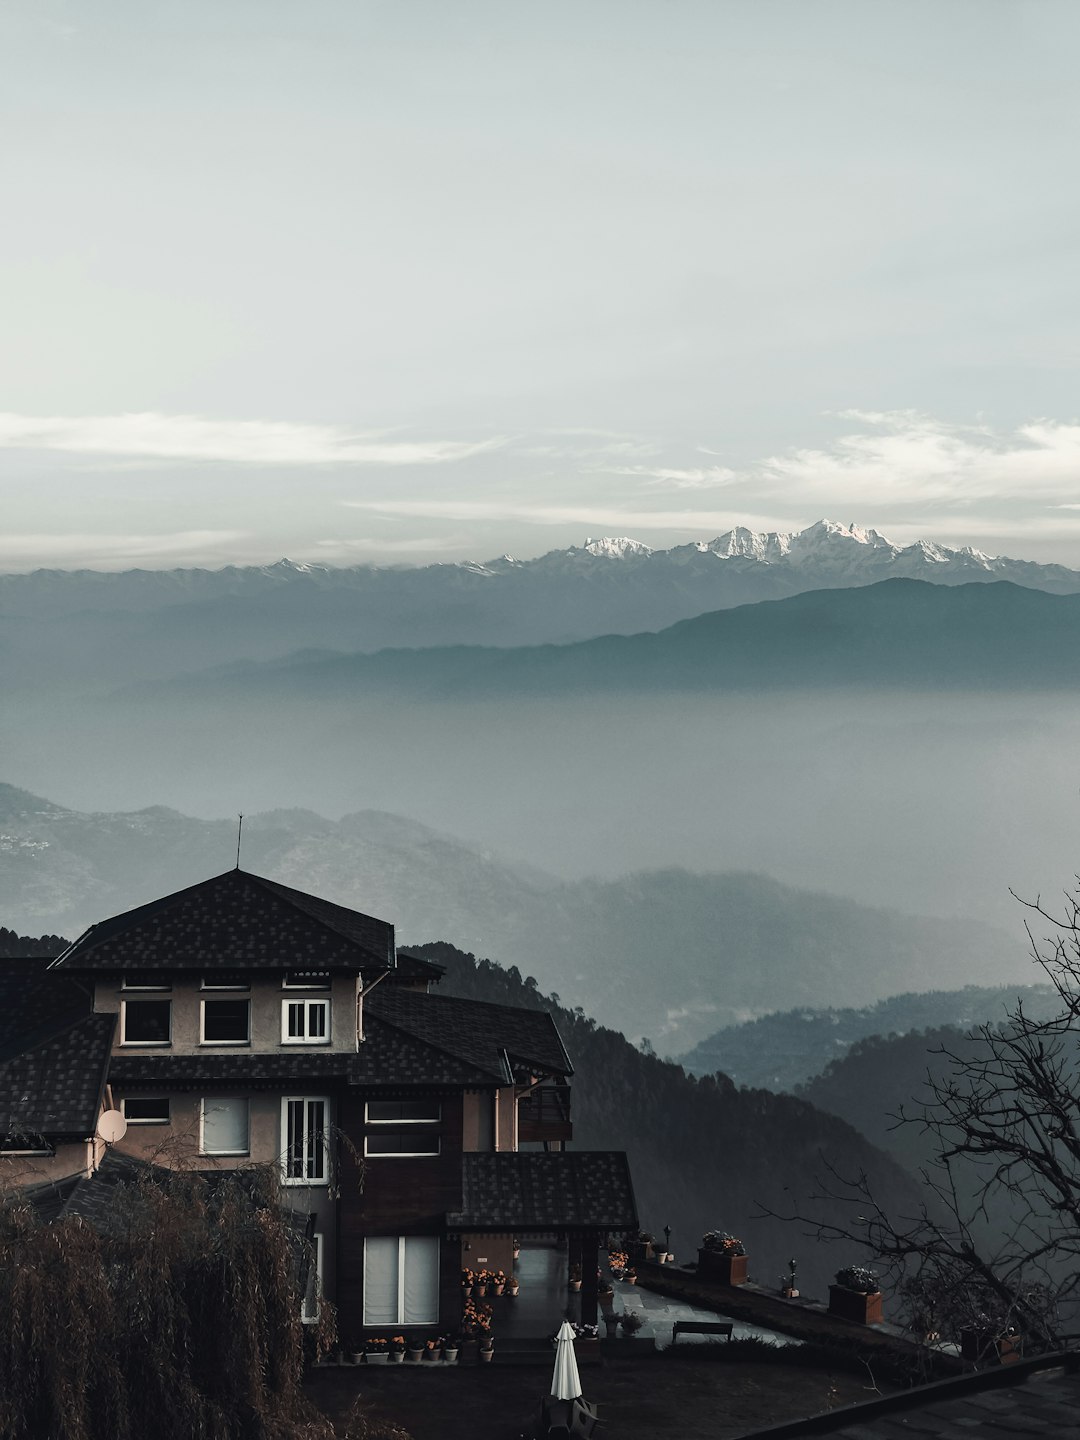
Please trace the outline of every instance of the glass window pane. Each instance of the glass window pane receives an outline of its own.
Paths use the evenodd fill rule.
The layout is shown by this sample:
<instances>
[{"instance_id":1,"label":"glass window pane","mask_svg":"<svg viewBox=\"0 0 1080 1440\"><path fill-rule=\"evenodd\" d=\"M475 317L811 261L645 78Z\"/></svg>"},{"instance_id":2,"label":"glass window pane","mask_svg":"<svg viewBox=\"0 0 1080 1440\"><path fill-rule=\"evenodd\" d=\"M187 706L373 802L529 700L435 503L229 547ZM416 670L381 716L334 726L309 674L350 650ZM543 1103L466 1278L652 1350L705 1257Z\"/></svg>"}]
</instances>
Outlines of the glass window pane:
<instances>
[{"instance_id":1,"label":"glass window pane","mask_svg":"<svg viewBox=\"0 0 1080 1440\"><path fill-rule=\"evenodd\" d=\"M203 1039L207 1042L247 1043L249 1039L249 1019L250 1001L246 1000L216 1000L203 1002Z\"/></svg>"},{"instance_id":2,"label":"glass window pane","mask_svg":"<svg viewBox=\"0 0 1080 1440\"><path fill-rule=\"evenodd\" d=\"M436 1237L404 1237L404 1298L402 1324L434 1324L438 1319L438 1284L439 1242Z\"/></svg>"},{"instance_id":3,"label":"glass window pane","mask_svg":"<svg viewBox=\"0 0 1080 1440\"><path fill-rule=\"evenodd\" d=\"M203 1138L202 1151L206 1154L247 1154L249 1148L248 1099L232 1096L203 1098L202 1131Z\"/></svg>"},{"instance_id":4,"label":"glass window pane","mask_svg":"<svg viewBox=\"0 0 1080 1440\"><path fill-rule=\"evenodd\" d=\"M398 1323L398 1291L399 1241L397 1237L368 1237L364 1243L364 1326L391 1325Z\"/></svg>"},{"instance_id":5,"label":"glass window pane","mask_svg":"<svg viewBox=\"0 0 1080 1440\"><path fill-rule=\"evenodd\" d=\"M313 1180L322 1180L325 1176L326 1161L325 1138L325 1109L324 1102L320 1100L307 1101L306 1177Z\"/></svg>"},{"instance_id":6,"label":"glass window pane","mask_svg":"<svg viewBox=\"0 0 1080 1440\"><path fill-rule=\"evenodd\" d=\"M285 1169L286 1177L292 1179L302 1179L304 1175L304 1102L300 1100L289 1100L286 1107L286 1126Z\"/></svg>"},{"instance_id":7,"label":"glass window pane","mask_svg":"<svg viewBox=\"0 0 1080 1440\"><path fill-rule=\"evenodd\" d=\"M124 1013L123 1026L123 1040L127 1043L169 1043L170 1037L171 1000L142 1001L126 1000L123 1004Z\"/></svg>"},{"instance_id":8,"label":"glass window pane","mask_svg":"<svg viewBox=\"0 0 1080 1440\"><path fill-rule=\"evenodd\" d=\"M168 1124L170 1120L170 1097L154 1097L132 1096L123 1098L121 1103L124 1116L131 1123L151 1123Z\"/></svg>"},{"instance_id":9,"label":"glass window pane","mask_svg":"<svg viewBox=\"0 0 1080 1440\"><path fill-rule=\"evenodd\" d=\"M441 1105L437 1100L387 1100L367 1102L367 1123L420 1122L438 1122L441 1117Z\"/></svg>"},{"instance_id":10,"label":"glass window pane","mask_svg":"<svg viewBox=\"0 0 1080 1440\"><path fill-rule=\"evenodd\" d=\"M305 1034L304 1020L305 1016L305 1007L303 1002L290 1002L287 1006L287 1023L286 1032L289 1038L303 1038Z\"/></svg>"},{"instance_id":11,"label":"glass window pane","mask_svg":"<svg viewBox=\"0 0 1080 1440\"><path fill-rule=\"evenodd\" d=\"M308 1037L321 1039L326 1037L327 1031L326 1025L328 1008L324 1002L313 1002L308 1005Z\"/></svg>"}]
</instances>

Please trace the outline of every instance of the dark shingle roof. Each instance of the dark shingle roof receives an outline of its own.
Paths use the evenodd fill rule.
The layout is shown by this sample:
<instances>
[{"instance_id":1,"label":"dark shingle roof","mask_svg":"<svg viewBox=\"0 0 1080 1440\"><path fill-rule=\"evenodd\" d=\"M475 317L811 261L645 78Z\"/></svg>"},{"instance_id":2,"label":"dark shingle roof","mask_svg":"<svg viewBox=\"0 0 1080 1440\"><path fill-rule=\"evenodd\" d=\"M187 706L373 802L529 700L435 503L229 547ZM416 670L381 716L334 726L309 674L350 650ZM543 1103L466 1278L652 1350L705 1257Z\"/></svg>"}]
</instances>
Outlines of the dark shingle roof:
<instances>
[{"instance_id":1,"label":"dark shingle roof","mask_svg":"<svg viewBox=\"0 0 1080 1440\"><path fill-rule=\"evenodd\" d=\"M116 1020L113 1014L92 1014L53 1028L50 1035L0 1061L0 1136L86 1137L94 1133L104 1087Z\"/></svg>"},{"instance_id":2,"label":"dark shingle roof","mask_svg":"<svg viewBox=\"0 0 1080 1440\"><path fill-rule=\"evenodd\" d=\"M405 951L398 951L394 979L403 980L414 980L421 979L437 983L446 975L446 967Z\"/></svg>"},{"instance_id":3,"label":"dark shingle roof","mask_svg":"<svg viewBox=\"0 0 1080 1440\"><path fill-rule=\"evenodd\" d=\"M919 1387L871 1401L745 1433L744 1440L797 1440L816 1435L832 1435L847 1440L899 1440L916 1435L941 1440L993 1439L1037 1434L1065 1436L1076 1431L1080 1392L1080 1356L1074 1352L992 1369Z\"/></svg>"},{"instance_id":4,"label":"dark shingle roof","mask_svg":"<svg viewBox=\"0 0 1080 1440\"><path fill-rule=\"evenodd\" d=\"M72 972L148 969L281 968L357 969L392 966L394 959L394 929L391 924L236 869L94 925L53 963L54 969Z\"/></svg>"},{"instance_id":5,"label":"dark shingle roof","mask_svg":"<svg viewBox=\"0 0 1080 1440\"><path fill-rule=\"evenodd\" d=\"M567 1152L486 1152L465 1154L462 1158L462 1209L445 1217L451 1230L591 1228L617 1230L637 1228L638 1220L627 1159L623 1152Z\"/></svg>"},{"instance_id":6,"label":"dark shingle roof","mask_svg":"<svg viewBox=\"0 0 1080 1440\"><path fill-rule=\"evenodd\" d=\"M366 1011L485 1072L497 1083L509 1083L514 1076L508 1070L505 1056L513 1064L550 1074L569 1075L574 1071L552 1017L546 1012L402 990L382 984L372 991L365 1005Z\"/></svg>"}]
</instances>

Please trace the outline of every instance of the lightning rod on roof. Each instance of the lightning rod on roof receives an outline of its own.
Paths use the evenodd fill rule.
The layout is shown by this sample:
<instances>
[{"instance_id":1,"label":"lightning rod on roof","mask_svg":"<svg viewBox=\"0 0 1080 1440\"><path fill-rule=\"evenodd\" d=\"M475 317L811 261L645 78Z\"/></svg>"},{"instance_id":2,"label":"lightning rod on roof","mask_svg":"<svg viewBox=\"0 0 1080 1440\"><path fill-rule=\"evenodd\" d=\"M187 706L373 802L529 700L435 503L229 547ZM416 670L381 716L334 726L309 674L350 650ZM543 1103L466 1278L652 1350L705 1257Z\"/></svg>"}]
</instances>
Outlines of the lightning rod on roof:
<instances>
[{"instance_id":1,"label":"lightning rod on roof","mask_svg":"<svg viewBox=\"0 0 1080 1440\"><path fill-rule=\"evenodd\" d=\"M237 840L236 863L235 869L239 870L240 866L240 857L242 833L243 813L238 813L238 835Z\"/></svg>"}]
</instances>

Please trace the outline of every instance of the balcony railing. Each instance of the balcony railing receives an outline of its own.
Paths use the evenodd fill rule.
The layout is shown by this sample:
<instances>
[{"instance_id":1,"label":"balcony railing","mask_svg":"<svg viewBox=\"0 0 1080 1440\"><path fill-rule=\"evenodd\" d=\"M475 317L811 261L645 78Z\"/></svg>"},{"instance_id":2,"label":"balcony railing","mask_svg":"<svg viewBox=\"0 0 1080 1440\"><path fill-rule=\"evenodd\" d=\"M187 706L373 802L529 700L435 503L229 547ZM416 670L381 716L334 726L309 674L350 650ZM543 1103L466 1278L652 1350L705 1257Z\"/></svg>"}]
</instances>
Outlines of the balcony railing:
<instances>
[{"instance_id":1,"label":"balcony railing","mask_svg":"<svg viewBox=\"0 0 1080 1440\"><path fill-rule=\"evenodd\" d=\"M570 1113L570 1087L544 1085L533 1090L521 1098L518 1109L518 1136L520 1141L562 1141L572 1139L573 1131Z\"/></svg>"}]
</instances>

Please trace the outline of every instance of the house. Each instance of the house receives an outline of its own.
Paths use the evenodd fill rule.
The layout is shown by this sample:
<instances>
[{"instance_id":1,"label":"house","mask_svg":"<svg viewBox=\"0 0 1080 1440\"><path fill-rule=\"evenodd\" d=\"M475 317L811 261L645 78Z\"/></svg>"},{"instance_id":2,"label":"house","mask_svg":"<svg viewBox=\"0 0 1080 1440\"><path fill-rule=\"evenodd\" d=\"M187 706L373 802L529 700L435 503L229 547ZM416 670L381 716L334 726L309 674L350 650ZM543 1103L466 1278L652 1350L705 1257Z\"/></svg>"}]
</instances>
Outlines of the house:
<instances>
[{"instance_id":1,"label":"house","mask_svg":"<svg viewBox=\"0 0 1080 1440\"><path fill-rule=\"evenodd\" d=\"M161 1165L210 1169L264 1163L278 1165L286 1203L312 1221L318 1282L337 1307L342 1336L414 1326L456 1328L461 1313L460 1274L463 1267L511 1270L515 1237L561 1237L583 1272L582 1318L596 1319L596 1252L606 1232L637 1227L633 1193L624 1154L569 1150L571 1063L552 1018L544 1012L468 1001L436 993L442 967L397 953L393 925L236 868L93 926L49 966L48 981L82 987L86 1005L79 1021L109 1051L98 1091L127 1121L116 1152ZM89 1087L84 1084L77 1132L90 1120ZM314 1275L305 1318L314 1318Z\"/></svg>"}]
</instances>

